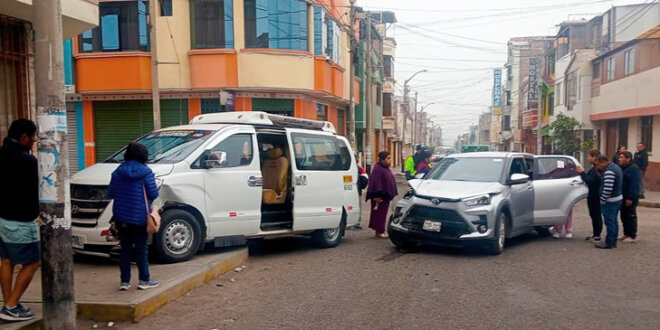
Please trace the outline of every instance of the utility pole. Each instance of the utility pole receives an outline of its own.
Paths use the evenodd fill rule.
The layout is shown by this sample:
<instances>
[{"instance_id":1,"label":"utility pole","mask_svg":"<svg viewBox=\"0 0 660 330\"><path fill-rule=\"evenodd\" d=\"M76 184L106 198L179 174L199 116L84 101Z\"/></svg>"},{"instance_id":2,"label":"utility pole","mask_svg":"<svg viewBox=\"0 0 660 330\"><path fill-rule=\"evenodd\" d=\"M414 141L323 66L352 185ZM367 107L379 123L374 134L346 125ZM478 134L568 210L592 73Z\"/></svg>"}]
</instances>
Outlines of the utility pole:
<instances>
[{"instance_id":1,"label":"utility pole","mask_svg":"<svg viewBox=\"0 0 660 330\"><path fill-rule=\"evenodd\" d=\"M404 81L404 91L403 122L402 134L401 153L401 166L402 170L401 171L405 173L405 166L406 156L405 152L406 140L406 134L407 116L409 112L409 106L408 95L409 91L407 83L409 81Z\"/></svg>"},{"instance_id":2,"label":"utility pole","mask_svg":"<svg viewBox=\"0 0 660 330\"><path fill-rule=\"evenodd\" d=\"M39 161L40 192L40 216L43 223L40 229L42 248L42 261L41 265L42 279L43 329L75 329L73 266L71 232L70 199L68 167L67 128L64 85L62 21L61 14L61 0L33 1L33 27L35 34L35 86L38 132L37 156Z\"/></svg>"},{"instance_id":3,"label":"utility pole","mask_svg":"<svg viewBox=\"0 0 660 330\"><path fill-rule=\"evenodd\" d=\"M367 11L365 21L367 25L367 49L365 57L366 67L365 77L366 89L366 132L365 136L366 154L366 169L368 173L371 173L371 168L373 155L372 144L373 137L372 136L373 127L372 118L373 116L372 111L373 107L372 100L372 86L371 75L372 73L371 58L373 46L372 41L372 24L370 16L370 12Z\"/></svg>"},{"instance_id":4,"label":"utility pole","mask_svg":"<svg viewBox=\"0 0 660 330\"><path fill-rule=\"evenodd\" d=\"M418 123L417 118L417 108L418 96L418 92L415 92L415 104L413 109L412 110L413 114L412 118L413 120L412 143L413 145L418 144L417 137L418 132L419 128L417 127Z\"/></svg>"},{"instance_id":5,"label":"utility pole","mask_svg":"<svg viewBox=\"0 0 660 330\"><path fill-rule=\"evenodd\" d=\"M537 117L538 115L537 124L537 155L541 155L543 154L542 149L542 128L543 114L543 110L542 99L543 101L541 84L539 84L538 87L538 95L539 93L538 102L538 108Z\"/></svg>"},{"instance_id":6,"label":"utility pole","mask_svg":"<svg viewBox=\"0 0 660 330\"><path fill-rule=\"evenodd\" d=\"M154 130L161 129L160 96L159 89L157 43L157 16L156 1L149 1L149 28L150 34L149 38L151 54L151 72L153 119Z\"/></svg>"},{"instance_id":7,"label":"utility pole","mask_svg":"<svg viewBox=\"0 0 660 330\"><path fill-rule=\"evenodd\" d=\"M349 25L349 51L350 55L349 68L349 102L350 102L348 118L349 121L348 126L348 135L349 141L353 150L357 150L356 146L355 123L355 65L354 60L357 48L357 43L355 39L355 4L356 0L350 0Z\"/></svg>"}]
</instances>

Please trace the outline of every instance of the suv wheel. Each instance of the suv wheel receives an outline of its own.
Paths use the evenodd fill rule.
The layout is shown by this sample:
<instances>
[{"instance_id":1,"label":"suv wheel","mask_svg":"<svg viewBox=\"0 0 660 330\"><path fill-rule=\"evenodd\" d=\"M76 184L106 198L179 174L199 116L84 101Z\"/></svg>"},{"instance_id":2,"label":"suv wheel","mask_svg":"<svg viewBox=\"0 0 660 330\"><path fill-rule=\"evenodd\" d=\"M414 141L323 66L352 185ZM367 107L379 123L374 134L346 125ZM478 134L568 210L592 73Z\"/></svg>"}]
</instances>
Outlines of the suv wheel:
<instances>
[{"instance_id":1,"label":"suv wheel","mask_svg":"<svg viewBox=\"0 0 660 330\"><path fill-rule=\"evenodd\" d=\"M416 252L419 244L407 240L403 238L401 234L392 230L391 227L392 217L390 218L387 231L391 242L393 243L398 251L403 253L407 253Z\"/></svg>"},{"instance_id":2,"label":"suv wheel","mask_svg":"<svg viewBox=\"0 0 660 330\"><path fill-rule=\"evenodd\" d=\"M490 241L488 245L488 252L493 255L498 255L502 253L504 249L506 238L507 225L508 219L508 215L503 212L499 214L496 222L494 230L494 237Z\"/></svg>"},{"instance_id":3,"label":"suv wheel","mask_svg":"<svg viewBox=\"0 0 660 330\"><path fill-rule=\"evenodd\" d=\"M312 233L312 238L320 248L333 248L337 246L344 235L346 226L346 215L343 211L341 220L339 226L335 228L327 229L323 229L317 230Z\"/></svg>"},{"instance_id":4,"label":"suv wheel","mask_svg":"<svg viewBox=\"0 0 660 330\"><path fill-rule=\"evenodd\" d=\"M154 237L154 246L159 259L163 262L168 263L173 263L185 261L195 255L199 248L201 239L201 229L195 217L187 211L174 209L166 211L162 214L162 221L160 230Z\"/></svg>"}]
</instances>

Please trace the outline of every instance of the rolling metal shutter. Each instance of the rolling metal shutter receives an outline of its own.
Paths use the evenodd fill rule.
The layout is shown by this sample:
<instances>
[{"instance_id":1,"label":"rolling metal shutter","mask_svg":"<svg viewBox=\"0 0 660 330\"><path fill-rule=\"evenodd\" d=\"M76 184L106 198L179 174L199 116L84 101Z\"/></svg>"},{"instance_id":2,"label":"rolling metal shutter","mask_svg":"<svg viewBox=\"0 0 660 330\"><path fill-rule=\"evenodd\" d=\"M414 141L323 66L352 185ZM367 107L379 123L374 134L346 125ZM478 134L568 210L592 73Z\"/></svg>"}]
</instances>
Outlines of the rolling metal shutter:
<instances>
[{"instance_id":1,"label":"rolling metal shutter","mask_svg":"<svg viewBox=\"0 0 660 330\"><path fill-rule=\"evenodd\" d=\"M75 103L71 102L66 102L67 128L68 155L69 163L69 175L73 175L77 172L79 168L78 159L78 151L77 128Z\"/></svg>"},{"instance_id":2,"label":"rolling metal shutter","mask_svg":"<svg viewBox=\"0 0 660 330\"><path fill-rule=\"evenodd\" d=\"M130 142L153 130L153 121L152 102L148 100L128 100L126 101L100 101L94 102L94 114L96 141L96 161L103 161ZM161 100L161 126L166 127L187 124L188 120L188 99L172 99L170 100Z\"/></svg>"}]
</instances>

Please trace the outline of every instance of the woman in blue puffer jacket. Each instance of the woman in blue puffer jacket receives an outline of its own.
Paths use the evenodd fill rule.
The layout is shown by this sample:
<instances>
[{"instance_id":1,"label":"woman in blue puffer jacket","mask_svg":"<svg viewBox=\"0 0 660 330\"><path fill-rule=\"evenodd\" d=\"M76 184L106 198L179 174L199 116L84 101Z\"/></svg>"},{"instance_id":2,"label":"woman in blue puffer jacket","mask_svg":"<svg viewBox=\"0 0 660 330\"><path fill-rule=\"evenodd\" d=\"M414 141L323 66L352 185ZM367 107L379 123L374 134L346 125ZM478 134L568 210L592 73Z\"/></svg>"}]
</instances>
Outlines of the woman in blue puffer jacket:
<instances>
[{"instance_id":1,"label":"woman in blue puffer jacket","mask_svg":"<svg viewBox=\"0 0 660 330\"><path fill-rule=\"evenodd\" d=\"M130 264L134 251L139 272L139 282L138 289L144 290L159 286L158 282L151 280L148 268L148 256L147 245L148 235L146 229L146 218L151 209L152 201L158 197L158 190L153 172L150 168L145 165L148 159L148 149L141 144L133 142L127 146L124 157L125 161L112 173L108 194L110 198L114 200L113 209L113 217L119 233L121 247L120 268L121 276L120 291L131 289L130 281L131 273Z\"/></svg>"}]
</instances>

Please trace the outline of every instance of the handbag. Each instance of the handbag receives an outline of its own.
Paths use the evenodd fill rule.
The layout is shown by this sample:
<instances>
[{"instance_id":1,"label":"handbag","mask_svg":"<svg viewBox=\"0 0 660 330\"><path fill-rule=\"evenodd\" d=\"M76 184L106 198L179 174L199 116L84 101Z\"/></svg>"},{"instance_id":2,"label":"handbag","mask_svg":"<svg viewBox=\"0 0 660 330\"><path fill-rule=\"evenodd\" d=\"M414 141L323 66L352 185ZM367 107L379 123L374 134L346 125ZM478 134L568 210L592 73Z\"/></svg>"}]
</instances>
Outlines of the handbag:
<instances>
[{"instance_id":1,"label":"handbag","mask_svg":"<svg viewBox=\"0 0 660 330\"><path fill-rule=\"evenodd\" d=\"M145 205L147 214L146 219L146 227L147 233L152 234L157 233L159 230L161 222L161 218L159 213L157 209L152 209L150 213L149 208L149 204L146 193L146 190L143 186L143 191L145 199Z\"/></svg>"}]
</instances>

